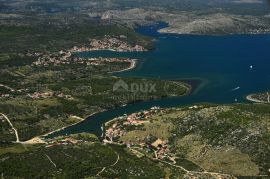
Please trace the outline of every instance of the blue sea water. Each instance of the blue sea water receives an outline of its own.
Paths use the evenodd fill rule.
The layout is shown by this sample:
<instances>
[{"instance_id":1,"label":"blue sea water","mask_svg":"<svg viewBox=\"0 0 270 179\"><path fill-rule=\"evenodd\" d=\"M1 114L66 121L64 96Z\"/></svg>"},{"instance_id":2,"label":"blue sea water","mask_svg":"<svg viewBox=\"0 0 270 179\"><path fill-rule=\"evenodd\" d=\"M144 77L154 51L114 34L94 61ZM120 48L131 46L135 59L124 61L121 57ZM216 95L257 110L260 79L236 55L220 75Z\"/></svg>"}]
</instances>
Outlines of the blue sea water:
<instances>
[{"instance_id":1,"label":"blue sea water","mask_svg":"<svg viewBox=\"0 0 270 179\"><path fill-rule=\"evenodd\" d=\"M62 131L55 133L50 136L62 135L81 132L91 132L100 135L101 131L100 126L105 122L115 117L120 116L126 113L130 113L155 106L168 107L186 105L205 102L216 103L224 103L247 102L244 97L250 93L265 91L270 89L270 34L260 35L239 35L217 36L185 35L161 34L156 31L160 28L166 26L166 24L160 23L155 26L141 27L136 31L145 35L152 36L155 40L155 49L151 51L147 52L120 53L107 51L102 51L81 53L80 56L89 57L95 57L99 56L108 57L124 57L139 58L139 65L133 70L121 73L115 75L122 76L135 76L165 79L184 80L196 79L200 81L200 85L195 89L191 95L183 97L170 98L152 101L144 102L128 105L124 107L111 110L94 115L80 124L70 127Z\"/></svg>"}]
</instances>

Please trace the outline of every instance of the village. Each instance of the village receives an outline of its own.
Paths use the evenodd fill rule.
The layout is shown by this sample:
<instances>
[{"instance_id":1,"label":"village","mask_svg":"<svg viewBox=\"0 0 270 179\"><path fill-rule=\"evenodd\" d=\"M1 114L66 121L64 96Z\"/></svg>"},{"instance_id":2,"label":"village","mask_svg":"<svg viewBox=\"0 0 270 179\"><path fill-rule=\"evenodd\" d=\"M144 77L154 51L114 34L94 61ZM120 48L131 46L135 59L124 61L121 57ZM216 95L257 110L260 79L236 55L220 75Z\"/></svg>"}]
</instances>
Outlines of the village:
<instances>
[{"instance_id":1,"label":"village","mask_svg":"<svg viewBox=\"0 0 270 179\"><path fill-rule=\"evenodd\" d=\"M100 57L92 58L84 58L78 57L73 53L79 52L99 50L103 50L126 51L146 51L143 47L138 45L132 46L127 43L120 40L116 38L113 38L109 36L105 36L104 38L100 40L94 39L90 40L89 47L76 47L76 46L69 50L60 50L59 52L51 53L46 51L41 53L37 52L31 52L29 51L25 54L20 54L20 56L26 56L30 57L37 58L31 65L33 67L42 67L59 66L66 65L79 64L89 66L103 66L108 64L119 63L126 63L128 67L126 68L129 69L135 67L135 63L136 59L124 58L104 58ZM5 85L0 84L0 88L5 88L4 92L0 92L0 98L13 98L15 92L22 93L27 93L27 96L33 99L48 98L55 96L48 92L35 92L32 94L28 94L28 89L24 89L16 90L9 87ZM72 97L67 95L61 94L57 94L58 97L68 99L72 99ZM122 36L118 38L125 38ZM122 69L118 70L121 71Z\"/></svg>"},{"instance_id":2,"label":"village","mask_svg":"<svg viewBox=\"0 0 270 179\"><path fill-rule=\"evenodd\" d=\"M94 51L99 50L108 50L120 52L128 52L141 51L145 51L147 50L143 47L139 45L135 45L133 46L123 41L113 37L107 35L102 39L91 39L88 48L87 46L79 47L75 46L70 50L68 51L73 53L76 52ZM122 35L118 38L122 38L123 39L127 37L123 35Z\"/></svg>"},{"instance_id":3,"label":"village","mask_svg":"<svg viewBox=\"0 0 270 179\"><path fill-rule=\"evenodd\" d=\"M33 62L32 66L41 67L56 66L74 64L80 64L88 66L100 66L109 63L125 62L131 64L134 59L124 58L104 58L100 57L94 58L85 58L75 57L70 55L70 52L66 52L62 51L58 53L60 54L59 55L45 54L39 57L37 61Z\"/></svg>"},{"instance_id":4,"label":"village","mask_svg":"<svg viewBox=\"0 0 270 179\"><path fill-rule=\"evenodd\" d=\"M136 143L132 142L124 142L118 139L123 136L130 130L138 130L143 128L143 124L151 122L147 119L154 115L165 113L165 109L158 107L153 107L148 110L146 110L137 113L133 113L129 115L125 115L114 119L110 121L105 124L106 129L104 133L104 137L103 142L106 144L114 144L125 145L129 149L136 155L139 157L145 156L144 152L151 155L153 159L164 160L168 160L175 163L175 157L170 155L169 145L168 144L168 140L163 140L152 135L148 135L144 140L140 140Z\"/></svg>"},{"instance_id":5,"label":"village","mask_svg":"<svg viewBox=\"0 0 270 179\"><path fill-rule=\"evenodd\" d=\"M32 99L45 99L55 97L66 99L71 100L75 99L70 95L66 95L62 93L53 92L49 91L51 92L35 92L31 94L27 93L29 94L26 95Z\"/></svg>"},{"instance_id":6,"label":"village","mask_svg":"<svg viewBox=\"0 0 270 179\"><path fill-rule=\"evenodd\" d=\"M131 64L134 59L122 58L82 58L74 56L73 54L79 52L93 51L102 50L108 50L120 52L146 51L142 46L138 45L133 46L127 43L116 38L113 38L109 36L105 36L102 40L94 39L90 40L89 46L78 47L76 46L68 50L62 50L56 53L51 53L47 52L41 53L32 53L28 52L25 56L35 57L39 58L31 65L34 66L41 67L56 66L68 64L81 64L98 66L99 65L104 65L104 63L127 62Z\"/></svg>"}]
</instances>

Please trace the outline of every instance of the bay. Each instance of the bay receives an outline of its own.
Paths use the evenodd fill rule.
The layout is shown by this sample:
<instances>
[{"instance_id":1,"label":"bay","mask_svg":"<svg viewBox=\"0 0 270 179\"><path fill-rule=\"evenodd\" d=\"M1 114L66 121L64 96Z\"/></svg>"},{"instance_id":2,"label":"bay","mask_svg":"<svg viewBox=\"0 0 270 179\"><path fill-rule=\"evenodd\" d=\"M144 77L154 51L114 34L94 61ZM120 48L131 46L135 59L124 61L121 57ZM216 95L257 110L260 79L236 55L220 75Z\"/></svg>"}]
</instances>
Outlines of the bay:
<instances>
[{"instance_id":1,"label":"bay","mask_svg":"<svg viewBox=\"0 0 270 179\"><path fill-rule=\"evenodd\" d=\"M233 35L219 36L160 34L157 30L167 25L163 23L158 23L157 25L147 26L138 28L136 32L153 37L155 40L155 49L148 52L122 52L102 51L86 52L77 54L82 57L127 57L139 59L139 63L135 69L114 75L125 77L131 76L175 80L182 80L193 84L196 88L189 96L181 97L169 98L132 104L93 115L81 123L67 128L61 131L49 135L48 137L52 137L69 134L83 132L89 132L101 136L101 127L103 123L116 117L149 108L153 106L168 107L173 107L206 102L220 104L246 102L245 96L251 93L266 91L270 89L270 34L256 35Z\"/></svg>"}]
</instances>

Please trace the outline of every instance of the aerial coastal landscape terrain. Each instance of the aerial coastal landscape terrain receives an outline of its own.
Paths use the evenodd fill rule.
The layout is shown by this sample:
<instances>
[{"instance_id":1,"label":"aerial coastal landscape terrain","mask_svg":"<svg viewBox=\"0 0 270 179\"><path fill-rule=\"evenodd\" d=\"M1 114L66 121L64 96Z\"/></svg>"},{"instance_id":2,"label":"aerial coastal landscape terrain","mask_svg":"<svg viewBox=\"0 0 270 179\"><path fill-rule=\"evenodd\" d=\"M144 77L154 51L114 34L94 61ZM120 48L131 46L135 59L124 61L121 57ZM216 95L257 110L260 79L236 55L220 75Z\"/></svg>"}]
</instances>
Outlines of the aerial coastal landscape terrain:
<instances>
[{"instance_id":1,"label":"aerial coastal landscape terrain","mask_svg":"<svg viewBox=\"0 0 270 179\"><path fill-rule=\"evenodd\" d=\"M270 29L270 2L266 0L167 0L80 0L76 1L66 0L0 0L0 157L0 179L13 178L175 178L214 178L230 179L239 178L270 178L270 75L269 71Z\"/></svg>"}]
</instances>

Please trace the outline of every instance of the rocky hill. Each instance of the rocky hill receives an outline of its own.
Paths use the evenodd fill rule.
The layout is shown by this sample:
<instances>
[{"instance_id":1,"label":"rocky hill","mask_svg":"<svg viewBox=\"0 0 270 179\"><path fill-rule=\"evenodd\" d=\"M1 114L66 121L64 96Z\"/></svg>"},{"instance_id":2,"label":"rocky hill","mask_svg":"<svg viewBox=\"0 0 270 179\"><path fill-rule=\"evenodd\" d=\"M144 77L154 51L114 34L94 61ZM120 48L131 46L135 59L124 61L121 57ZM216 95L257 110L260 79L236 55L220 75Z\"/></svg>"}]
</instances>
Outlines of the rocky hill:
<instances>
[{"instance_id":1,"label":"rocky hill","mask_svg":"<svg viewBox=\"0 0 270 179\"><path fill-rule=\"evenodd\" d=\"M161 109L153 109L143 112L120 118L108 124L107 133L107 140L111 140L118 143L124 143L133 150L137 150L147 156L176 165L194 173L203 173L207 172L233 175L237 177L248 176L265 176L269 175L270 163L269 164L270 140L269 134L270 106L261 104L240 104L236 105L224 105L220 106L212 105L200 105L183 108Z\"/></svg>"}]
</instances>

